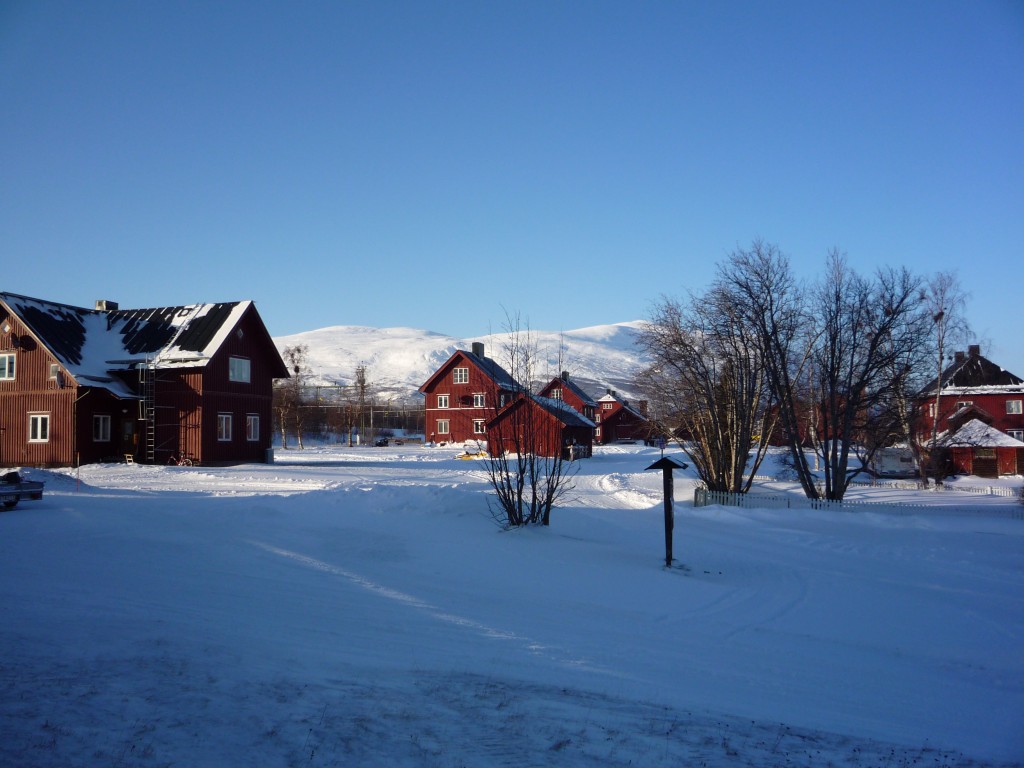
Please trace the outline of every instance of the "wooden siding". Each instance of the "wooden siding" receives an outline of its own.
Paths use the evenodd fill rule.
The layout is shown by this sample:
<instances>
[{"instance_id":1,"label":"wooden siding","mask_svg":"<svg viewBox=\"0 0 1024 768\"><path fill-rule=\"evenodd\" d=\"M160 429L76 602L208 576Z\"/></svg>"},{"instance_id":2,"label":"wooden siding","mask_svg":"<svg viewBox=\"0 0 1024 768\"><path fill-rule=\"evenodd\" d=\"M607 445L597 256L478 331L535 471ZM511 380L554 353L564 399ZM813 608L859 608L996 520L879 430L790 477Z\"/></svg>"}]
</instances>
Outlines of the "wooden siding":
<instances>
[{"instance_id":1,"label":"wooden siding","mask_svg":"<svg viewBox=\"0 0 1024 768\"><path fill-rule=\"evenodd\" d=\"M487 435L474 432L474 420L488 421L495 415L497 402L500 392L495 382L482 371L467 357L458 352L447 363L443 372L423 393L425 398L425 432L428 440L455 442L459 443L475 439L484 440ZM468 382L456 383L454 379L455 368L468 368ZM449 420L449 431L446 435L438 431L438 422L442 420ZM484 395L484 406L476 408L473 404L476 394ZM447 396L448 407L438 407L438 396Z\"/></svg>"}]
</instances>

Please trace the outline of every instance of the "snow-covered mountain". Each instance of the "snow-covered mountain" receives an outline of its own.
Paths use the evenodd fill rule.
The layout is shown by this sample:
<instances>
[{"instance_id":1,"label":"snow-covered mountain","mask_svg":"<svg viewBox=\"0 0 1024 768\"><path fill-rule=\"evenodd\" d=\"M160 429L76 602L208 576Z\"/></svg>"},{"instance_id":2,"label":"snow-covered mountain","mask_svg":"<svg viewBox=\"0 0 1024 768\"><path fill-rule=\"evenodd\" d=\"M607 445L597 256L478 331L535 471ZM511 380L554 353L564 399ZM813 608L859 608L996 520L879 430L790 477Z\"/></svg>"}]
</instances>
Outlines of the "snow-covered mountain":
<instances>
[{"instance_id":1,"label":"snow-covered mountain","mask_svg":"<svg viewBox=\"0 0 1024 768\"><path fill-rule=\"evenodd\" d=\"M434 332L403 327L379 328L356 326L335 326L273 339L279 350L289 346L304 345L308 347L307 360L315 383L347 386L353 384L358 366L365 366L367 381L378 397L404 400L413 398L420 385L457 349L470 349L472 342L484 342L486 355L507 366L503 351L510 334L500 333L462 339ZM568 371L575 382L591 395L599 396L608 389L616 390L628 398L634 398L634 376L646 363L635 343L642 321L633 321L562 332L528 331L537 351L536 377L545 382L563 370ZM520 338L525 338L527 331L521 331Z\"/></svg>"}]
</instances>

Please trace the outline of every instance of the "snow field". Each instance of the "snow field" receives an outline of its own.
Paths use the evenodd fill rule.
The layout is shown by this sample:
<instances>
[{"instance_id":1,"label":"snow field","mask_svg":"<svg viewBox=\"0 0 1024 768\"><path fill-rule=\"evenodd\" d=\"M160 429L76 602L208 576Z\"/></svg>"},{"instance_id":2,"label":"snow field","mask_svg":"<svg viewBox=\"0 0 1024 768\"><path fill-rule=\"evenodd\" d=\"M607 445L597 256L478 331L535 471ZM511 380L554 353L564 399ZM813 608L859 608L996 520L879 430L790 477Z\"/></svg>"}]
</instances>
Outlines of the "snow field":
<instances>
[{"instance_id":1,"label":"snow field","mask_svg":"<svg viewBox=\"0 0 1024 768\"><path fill-rule=\"evenodd\" d=\"M417 447L277 451L278 464L215 468L89 466L79 472L28 472L47 481L46 496L0 517L0 764L13 766L318 765L494 766L1017 765L1024 755L1024 521L982 516L985 507L1014 501L985 499L977 516L780 510L692 509L692 477L676 474L675 568L664 569L661 474L643 471L659 454L639 447L615 447L581 463L575 491L547 529L499 530L486 510L486 477L477 463L455 460L452 451ZM901 499L927 500L928 493L907 492Z\"/></svg>"}]
</instances>

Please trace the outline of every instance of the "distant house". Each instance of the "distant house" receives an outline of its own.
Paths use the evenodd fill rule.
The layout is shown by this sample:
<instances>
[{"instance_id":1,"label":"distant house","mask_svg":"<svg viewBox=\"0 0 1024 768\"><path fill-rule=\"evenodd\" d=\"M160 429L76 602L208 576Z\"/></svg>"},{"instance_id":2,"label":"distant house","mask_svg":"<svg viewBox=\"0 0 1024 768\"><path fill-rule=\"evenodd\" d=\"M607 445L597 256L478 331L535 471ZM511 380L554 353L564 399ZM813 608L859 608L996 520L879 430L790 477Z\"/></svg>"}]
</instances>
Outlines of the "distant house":
<instances>
[{"instance_id":1,"label":"distant house","mask_svg":"<svg viewBox=\"0 0 1024 768\"><path fill-rule=\"evenodd\" d=\"M971 419L954 431L946 433L939 438L938 444L950 450L953 472L957 473L994 478L1003 475L1015 475L1024 473L1024 441L1016 439L978 419Z\"/></svg>"},{"instance_id":2,"label":"distant house","mask_svg":"<svg viewBox=\"0 0 1024 768\"><path fill-rule=\"evenodd\" d=\"M538 392L539 396L562 401L573 408L591 422L595 421L595 415L598 403L571 379L568 371L563 371L560 377L554 378Z\"/></svg>"},{"instance_id":3,"label":"distant house","mask_svg":"<svg viewBox=\"0 0 1024 768\"><path fill-rule=\"evenodd\" d=\"M271 443L272 381L289 375L252 301L122 310L114 302L102 301L89 309L0 292L0 466L69 466L131 456L141 462L165 463L171 456L185 454L205 463L267 460Z\"/></svg>"},{"instance_id":4,"label":"distant house","mask_svg":"<svg viewBox=\"0 0 1024 768\"><path fill-rule=\"evenodd\" d=\"M551 457L559 455L568 460L591 457L595 424L562 400L538 396L520 392L486 424L488 451L492 455L508 452L515 452L517 448L527 444L536 455Z\"/></svg>"},{"instance_id":5,"label":"distant house","mask_svg":"<svg viewBox=\"0 0 1024 768\"><path fill-rule=\"evenodd\" d=\"M939 378L932 381L921 393L918 399L918 433L929 438L934 416L938 415L938 432L955 430L974 417L1017 441L1024 441L1024 380L982 356L978 345L970 345L966 353L957 352L951 365L947 367Z\"/></svg>"},{"instance_id":6,"label":"distant house","mask_svg":"<svg viewBox=\"0 0 1024 768\"><path fill-rule=\"evenodd\" d=\"M419 389L425 399L425 431L429 442L463 442L470 440L483 440L486 434L486 424L503 405L511 401L512 395L522 389L508 372L486 355L483 343L474 342L470 351L456 350L427 380Z\"/></svg>"},{"instance_id":7,"label":"distant house","mask_svg":"<svg viewBox=\"0 0 1024 768\"><path fill-rule=\"evenodd\" d=\"M634 406L610 389L596 401L597 406L595 416L595 442L602 445L620 441L648 441L651 436L652 427L646 415L646 403L641 401L639 407Z\"/></svg>"}]
</instances>

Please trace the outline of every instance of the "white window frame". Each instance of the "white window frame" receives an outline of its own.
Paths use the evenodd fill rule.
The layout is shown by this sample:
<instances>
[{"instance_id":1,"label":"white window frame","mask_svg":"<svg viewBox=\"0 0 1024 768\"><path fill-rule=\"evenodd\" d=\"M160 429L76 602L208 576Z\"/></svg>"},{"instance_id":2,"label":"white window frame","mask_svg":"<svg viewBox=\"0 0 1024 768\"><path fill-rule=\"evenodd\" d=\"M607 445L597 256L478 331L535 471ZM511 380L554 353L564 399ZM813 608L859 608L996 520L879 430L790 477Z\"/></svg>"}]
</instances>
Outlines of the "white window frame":
<instances>
[{"instance_id":1,"label":"white window frame","mask_svg":"<svg viewBox=\"0 0 1024 768\"><path fill-rule=\"evenodd\" d=\"M1009 415L1018 415L1022 414L1022 400L1018 399L1014 400L1006 400L1006 413Z\"/></svg>"},{"instance_id":2,"label":"white window frame","mask_svg":"<svg viewBox=\"0 0 1024 768\"><path fill-rule=\"evenodd\" d=\"M558 387L552 390L551 395L551 399L562 401L563 399L563 393L562 388Z\"/></svg>"},{"instance_id":3,"label":"white window frame","mask_svg":"<svg viewBox=\"0 0 1024 768\"><path fill-rule=\"evenodd\" d=\"M610 402L603 402L602 405L602 410L612 410L614 406L614 403Z\"/></svg>"},{"instance_id":4,"label":"white window frame","mask_svg":"<svg viewBox=\"0 0 1024 768\"><path fill-rule=\"evenodd\" d=\"M49 425L50 417L49 413L31 413L29 416L29 443L44 443L49 442Z\"/></svg>"},{"instance_id":5,"label":"white window frame","mask_svg":"<svg viewBox=\"0 0 1024 768\"><path fill-rule=\"evenodd\" d=\"M229 381L240 383L251 383L251 359L238 356L230 356L228 360L229 364L229 369L228 373Z\"/></svg>"},{"instance_id":6,"label":"white window frame","mask_svg":"<svg viewBox=\"0 0 1024 768\"><path fill-rule=\"evenodd\" d=\"M14 380L16 377L16 357L15 353L0 353L0 380Z\"/></svg>"},{"instance_id":7,"label":"white window frame","mask_svg":"<svg viewBox=\"0 0 1024 768\"><path fill-rule=\"evenodd\" d=\"M60 367L58 363L50 363L49 368L49 373L48 378L52 380L57 379L60 373Z\"/></svg>"},{"instance_id":8,"label":"white window frame","mask_svg":"<svg viewBox=\"0 0 1024 768\"><path fill-rule=\"evenodd\" d=\"M481 408L486 407L486 401L484 393L473 393L473 407L477 408Z\"/></svg>"},{"instance_id":9,"label":"white window frame","mask_svg":"<svg viewBox=\"0 0 1024 768\"><path fill-rule=\"evenodd\" d=\"M450 419L439 419L436 423L437 427L436 432L439 435L446 435L450 434Z\"/></svg>"},{"instance_id":10,"label":"white window frame","mask_svg":"<svg viewBox=\"0 0 1024 768\"><path fill-rule=\"evenodd\" d=\"M453 371L453 383L458 384L465 384L469 383L469 367L456 367Z\"/></svg>"},{"instance_id":11,"label":"white window frame","mask_svg":"<svg viewBox=\"0 0 1024 768\"><path fill-rule=\"evenodd\" d=\"M111 416L108 414L94 414L93 419L93 442L111 442Z\"/></svg>"},{"instance_id":12,"label":"white window frame","mask_svg":"<svg viewBox=\"0 0 1024 768\"><path fill-rule=\"evenodd\" d=\"M1020 441L1024 441L1024 430L1020 429L1011 429L1007 430L1007 434L1011 437L1015 439Z\"/></svg>"},{"instance_id":13,"label":"white window frame","mask_svg":"<svg viewBox=\"0 0 1024 768\"><path fill-rule=\"evenodd\" d=\"M260 438L259 436L260 430L260 418L259 414L251 414L246 414L246 438L248 442L258 442Z\"/></svg>"},{"instance_id":14,"label":"white window frame","mask_svg":"<svg viewBox=\"0 0 1024 768\"><path fill-rule=\"evenodd\" d=\"M486 421L483 419L473 419L473 430L474 434L486 434Z\"/></svg>"},{"instance_id":15,"label":"white window frame","mask_svg":"<svg viewBox=\"0 0 1024 768\"><path fill-rule=\"evenodd\" d=\"M442 409L449 409L449 394L438 394L437 397L437 408Z\"/></svg>"},{"instance_id":16,"label":"white window frame","mask_svg":"<svg viewBox=\"0 0 1024 768\"><path fill-rule=\"evenodd\" d=\"M973 405L973 401L957 401L956 406L957 409Z\"/></svg>"},{"instance_id":17,"label":"white window frame","mask_svg":"<svg viewBox=\"0 0 1024 768\"><path fill-rule=\"evenodd\" d=\"M232 442L233 415L232 413L219 412L217 415L217 442Z\"/></svg>"}]
</instances>

